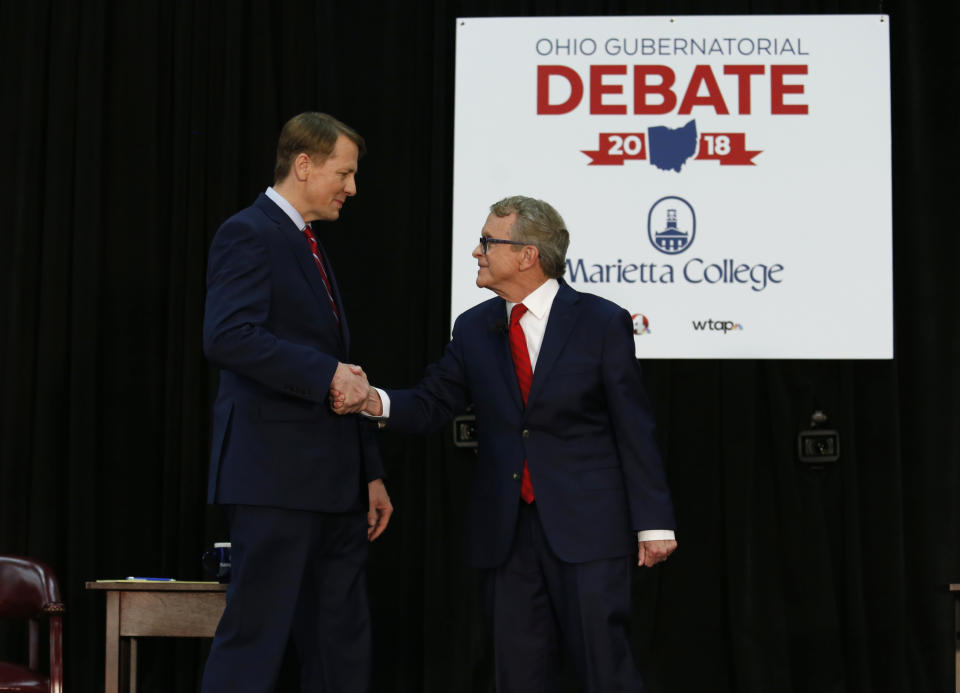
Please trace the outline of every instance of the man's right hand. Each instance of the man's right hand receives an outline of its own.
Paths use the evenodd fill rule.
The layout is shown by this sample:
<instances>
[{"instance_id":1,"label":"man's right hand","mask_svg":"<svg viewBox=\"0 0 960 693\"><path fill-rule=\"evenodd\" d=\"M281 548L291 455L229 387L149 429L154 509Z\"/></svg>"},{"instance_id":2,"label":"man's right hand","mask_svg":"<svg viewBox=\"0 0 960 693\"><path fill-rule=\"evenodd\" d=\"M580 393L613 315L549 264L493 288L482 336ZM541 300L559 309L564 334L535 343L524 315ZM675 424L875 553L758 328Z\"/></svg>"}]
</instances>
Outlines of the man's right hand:
<instances>
[{"instance_id":1,"label":"man's right hand","mask_svg":"<svg viewBox=\"0 0 960 693\"><path fill-rule=\"evenodd\" d=\"M381 416L383 412L383 407L379 392L374 387L370 386L366 403L363 410L366 413L372 416Z\"/></svg>"},{"instance_id":2,"label":"man's right hand","mask_svg":"<svg viewBox=\"0 0 960 693\"><path fill-rule=\"evenodd\" d=\"M353 375L360 377L367 383L364 401L356 408L350 408L346 393L335 386L336 377L331 384L329 395L331 409L336 413L341 414L354 413L362 411L372 416L381 416L383 411L381 399L377 390L368 384L366 376L361 367L349 364L348 368Z\"/></svg>"},{"instance_id":3,"label":"man's right hand","mask_svg":"<svg viewBox=\"0 0 960 693\"><path fill-rule=\"evenodd\" d=\"M335 412L342 414L355 413L361 411L367 403L370 388L366 375L360 367L348 364L339 363L330 385L331 397L331 403ZM337 400L332 396L335 391L339 394Z\"/></svg>"}]
</instances>

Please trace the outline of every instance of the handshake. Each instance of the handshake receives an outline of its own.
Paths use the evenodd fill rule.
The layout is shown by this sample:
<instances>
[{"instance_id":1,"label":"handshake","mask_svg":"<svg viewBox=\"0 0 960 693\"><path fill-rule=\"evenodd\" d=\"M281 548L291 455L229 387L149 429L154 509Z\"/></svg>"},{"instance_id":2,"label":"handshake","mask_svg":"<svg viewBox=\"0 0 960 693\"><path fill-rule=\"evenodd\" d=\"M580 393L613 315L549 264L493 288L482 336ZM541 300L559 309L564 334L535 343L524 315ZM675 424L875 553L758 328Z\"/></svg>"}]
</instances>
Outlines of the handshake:
<instances>
[{"instance_id":1,"label":"handshake","mask_svg":"<svg viewBox=\"0 0 960 693\"><path fill-rule=\"evenodd\" d=\"M329 398L331 409L338 414L349 414L363 412L373 416L380 416L382 412L382 404L379 394L376 389L369 385L368 378L360 366L349 364L339 363L330 385Z\"/></svg>"}]
</instances>

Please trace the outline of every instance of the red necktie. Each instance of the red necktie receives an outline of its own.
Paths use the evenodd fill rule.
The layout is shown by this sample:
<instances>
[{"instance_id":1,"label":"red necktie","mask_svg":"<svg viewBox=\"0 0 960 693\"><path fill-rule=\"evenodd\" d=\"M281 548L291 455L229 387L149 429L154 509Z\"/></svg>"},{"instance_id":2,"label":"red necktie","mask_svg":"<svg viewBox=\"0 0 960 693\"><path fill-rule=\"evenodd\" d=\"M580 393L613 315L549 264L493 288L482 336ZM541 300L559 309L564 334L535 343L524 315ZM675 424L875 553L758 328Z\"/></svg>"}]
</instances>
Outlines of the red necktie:
<instances>
[{"instance_id":1,"label":"red necktie","mask_svg":"<svg viewBox=\"0 0 960 693\"><path fill-rule=\"evenodd\" d=\"M308 222L302 231L308 242L315 263L320 272L322 280L326 289L332 310L336 319L339 323L339 313L334 299L332 295L332 287L324 267L323 258L317 241L310 224Z\"/></svg>"},{"instance_id":2,"label":"red necktie","mask_svg":"<svg viewBox=\"0 0 960 693\"><path fill-rule=\"evenodd\" d=\"M509 330L509 342L517 379L521 392L524 405L526 405L533 377L532 369L524 333L519 323L520 319L527 311L527 307L520 302L512 308ZM532 503L534 499L534 493L527 462L525 459L521 483L521 496L526 503Z\"/></svg>"}]
</instances>

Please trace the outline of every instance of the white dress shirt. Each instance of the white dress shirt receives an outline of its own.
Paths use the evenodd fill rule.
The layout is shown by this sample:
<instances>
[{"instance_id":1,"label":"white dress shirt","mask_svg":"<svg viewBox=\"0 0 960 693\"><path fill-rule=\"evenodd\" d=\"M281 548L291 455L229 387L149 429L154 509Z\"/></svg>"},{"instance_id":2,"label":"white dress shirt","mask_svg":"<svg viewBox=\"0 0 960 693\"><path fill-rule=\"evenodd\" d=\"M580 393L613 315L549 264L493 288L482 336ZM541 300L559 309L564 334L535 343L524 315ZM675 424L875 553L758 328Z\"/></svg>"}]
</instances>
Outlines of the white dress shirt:
<instances>
[{"instance_id":1,"label":"white dress shirt","mask_svg":"<svg viewBox=\"0 0 960 693\"><path fill-rule=\"evenodd\" d=\"M553 302L559 290L559 283L556 279L550 278L529 294L520 302L527 307L527 312L522 316L519 322L525 336L532 369L534 372ZM513 308L517 303L506 302L506 316L508 326Z\"/></svg>"},{"instance_id":2,"label":"white dress shirt","mask_svg":"<svg viewBox=\"0 0 960 693\"><path fill-rule=\"evenodd\" d=\"M268 187L265 192L265 195L279 206L284 213L289 217L301 232L302 232L306 225L306 223L299 212L293 206L293 205L271 187Z\"/></svg>"}]
</instances>

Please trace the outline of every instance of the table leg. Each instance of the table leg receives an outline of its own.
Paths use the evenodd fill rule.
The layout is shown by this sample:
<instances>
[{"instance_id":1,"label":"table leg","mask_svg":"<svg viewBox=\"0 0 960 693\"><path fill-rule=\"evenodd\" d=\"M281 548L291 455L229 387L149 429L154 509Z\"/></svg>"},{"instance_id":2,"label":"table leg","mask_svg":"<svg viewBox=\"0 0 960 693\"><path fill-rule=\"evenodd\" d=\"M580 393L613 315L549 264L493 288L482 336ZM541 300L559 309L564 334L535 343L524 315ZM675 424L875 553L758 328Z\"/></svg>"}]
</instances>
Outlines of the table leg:
<instances>
[{"instance_id":1,"label":"table leg","mask_svg":"<svg viewBox=\"0 0 960 693\"><path fill-rule=\"evenodd\" d=\"M120 637L120 597L119 592L107 592L106 613L106 641L105 676L105 693L119 693Z\"/></svg>"},{"instance_id":2,"label":"table leg","mask_svg":"<svg viewBox=\"0 0 960 693\"><path fill-rule=\"evenodd\" d=\"M129 693L137 693L137 672L138 650L138 642L136 637L129 638L130 644L129 675Z\"/></svg>"}]
</instances>

